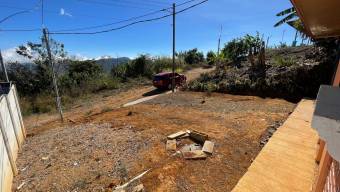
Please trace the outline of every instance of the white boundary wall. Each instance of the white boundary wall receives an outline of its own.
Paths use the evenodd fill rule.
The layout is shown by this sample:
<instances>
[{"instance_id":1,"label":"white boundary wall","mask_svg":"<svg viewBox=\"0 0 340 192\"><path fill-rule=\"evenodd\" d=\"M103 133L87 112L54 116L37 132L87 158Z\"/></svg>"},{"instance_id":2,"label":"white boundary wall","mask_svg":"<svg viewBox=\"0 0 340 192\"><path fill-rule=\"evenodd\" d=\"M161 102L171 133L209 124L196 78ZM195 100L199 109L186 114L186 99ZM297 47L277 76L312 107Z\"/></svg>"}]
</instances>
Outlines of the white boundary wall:
<instances>
[{"instance_id":1,"label":"white boundary wall","mask_svg":"<svg viewBox=\"0 0 340 192\"><path fill-rule=\"evenodd\" d=\"M0 134L0 192L10 192L12 184L13 176L17 174L17 170L16 166L15 161L17 157L18 150L20 150L26 135L25 129L23 124L22 117L15 85L10 85L10 88L8 94L4 94L0 96L0 125L1 129Z\"/></svg>"}]
</instances>

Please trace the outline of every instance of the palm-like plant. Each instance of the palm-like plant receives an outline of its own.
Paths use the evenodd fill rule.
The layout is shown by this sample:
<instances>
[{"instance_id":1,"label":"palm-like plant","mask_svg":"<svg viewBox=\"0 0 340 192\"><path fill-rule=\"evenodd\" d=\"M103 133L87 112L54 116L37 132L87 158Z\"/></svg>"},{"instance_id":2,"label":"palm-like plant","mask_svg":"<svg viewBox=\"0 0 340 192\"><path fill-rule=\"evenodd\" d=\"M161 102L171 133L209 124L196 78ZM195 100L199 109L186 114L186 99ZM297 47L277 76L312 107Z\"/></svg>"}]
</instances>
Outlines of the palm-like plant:
<instances>
[{"instance_id":1,"label":"palm-like plant","mask_svg":"<svg viewBox=\"0 0 340 192\"><path fill-rule=\"evenodd\" d=\"M278 13L276 16L280 17L285 16L285 17L275 24L274 27L277 27L283 24L294 21L299 20L299 18L296 11L294 7L287 9Z\"/></svg>"},{"instance_id":2,"label":"palm-like plant","mask_svg":"<svg viewBox=\"0 0 340 192\"><path fill-rule=\"evenodd\" d=\"M281 17L285 17L282 19L273 26L276 27L283 25L281 24L287 24L296 29L297 33L296 31L295 39L293 43L293 46L295 46L298 33L303 39L309 38L308 37L308 36L305 29L303 24L297 13L295 8L293 7L290 8L285 10L278 13L276 16Z\"/></svg>"}]
</instances>

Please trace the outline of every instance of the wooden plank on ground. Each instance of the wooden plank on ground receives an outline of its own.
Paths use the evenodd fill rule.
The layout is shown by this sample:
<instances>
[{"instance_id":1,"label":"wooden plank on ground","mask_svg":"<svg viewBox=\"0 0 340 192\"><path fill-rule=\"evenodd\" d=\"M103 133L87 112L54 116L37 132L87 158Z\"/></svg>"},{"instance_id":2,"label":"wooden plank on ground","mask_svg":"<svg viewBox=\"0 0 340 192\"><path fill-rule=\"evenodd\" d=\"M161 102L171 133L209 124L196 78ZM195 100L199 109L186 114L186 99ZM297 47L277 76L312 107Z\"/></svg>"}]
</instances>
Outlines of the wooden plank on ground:
<instances>
[{"instance_id":1,"label":"wooden plank on ground","mask_svg":"<svg viewBox=\"0 0 340 192\"><path fill-rule=\"evenodd\" d=\"M315 170L317 165L315 162L315 158L318 145L318 136L315 130L311 128L310 124L314 108L314 101L308 100L302 100L284 124L282 125L265 146L244 175L239 181L233 190L233 192L260 192L264 191L287 192L293 191L296 192L302 192L311 191L315 178Z\"/></svg>"}]
</instances>

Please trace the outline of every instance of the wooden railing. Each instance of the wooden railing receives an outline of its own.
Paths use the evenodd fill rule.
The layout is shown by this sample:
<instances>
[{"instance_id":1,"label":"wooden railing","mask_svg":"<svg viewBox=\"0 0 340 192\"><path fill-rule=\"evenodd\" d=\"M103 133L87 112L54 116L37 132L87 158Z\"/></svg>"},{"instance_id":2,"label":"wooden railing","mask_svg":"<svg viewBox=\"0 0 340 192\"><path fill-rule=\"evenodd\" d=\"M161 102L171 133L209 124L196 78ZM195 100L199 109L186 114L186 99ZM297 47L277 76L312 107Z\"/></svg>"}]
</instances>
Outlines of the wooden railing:
<instances>
[{"instance_id":1,"label":"wooden railing","mask_svg":"<svg viewBox=\"0 0 340 192\"><path fill-rule=\"evenodd\" d=\"M339 162L336 160L332 158L327 149L327 145L325 140L319 139L319 149L316 158L316 162L320 164L318 170L315 184L313 187L313 192L340 192L340 171ZM340 83L340 59L339 61L334 74L333 81L332 83L334 87L339 87Z\"/></svg>"}]
</instances>

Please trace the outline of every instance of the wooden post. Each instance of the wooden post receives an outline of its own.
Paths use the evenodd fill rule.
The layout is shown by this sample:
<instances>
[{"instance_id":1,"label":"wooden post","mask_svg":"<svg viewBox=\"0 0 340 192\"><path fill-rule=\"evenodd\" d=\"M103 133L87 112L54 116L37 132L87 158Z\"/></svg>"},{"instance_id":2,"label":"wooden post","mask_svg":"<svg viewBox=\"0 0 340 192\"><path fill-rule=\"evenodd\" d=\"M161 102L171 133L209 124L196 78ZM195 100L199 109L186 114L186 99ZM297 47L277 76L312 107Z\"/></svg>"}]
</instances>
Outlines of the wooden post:
<instances>
[{"instance_id":1,"label":"wooden post","mask_svg":"<svg viewBox=\"0 0 340 192\"><path fill-rule=\"evenodd\" d=\"M7 134L6 133L3 119L1 115L0 116L0 128L4 142L5 146L9 161L10 161L10 164L12 169L13 175L17 175L18 173L18 172L15 162L14 157L11 150Z\"/></svg>"},{"instance_id":2,"label":"wooden post","mask_svg":"<svg viewBox=\"0 0 340 192\"><path fill-rule=\"evenodd\" d=\"M340 83L340 61L339 59L338 63L333 79L333 86L339 87Z\"/></svg>"},{"instance_id":3,"label":"wooden post","mask_svg":"<svg viewBox=\"0 0 340 192\"><path fill-rule=\"evenodd\" d=\"M8 74L7 73L6 67L3 60L1 52L1 49L0 52L0 62L2 69L3 72L5 77L6 82L9 82Z\"/></svg>"},{"instance_id":4,"label":"wooden post","mask_svg":"<svg viewBox=\"0 0 340 192\"><path fill-rule=\"evenodd\" d=\"M175 90L176 83L175 70L175 53L176 47L175 49L176 38L175 34L176 30L176 5L174 2L172 7L173 9L173 53L172 58L173 56L172 61L173 59L172 68L172 91L174 94Z\"/></svg>"},{"instance_id":5,"label":"wooden post","mask_svg":"<svg viewBox=\"0 0 340 192\"><path fill-rule=\"evenodd\" d=\"M49 43L49 38L47 34L48 34L46 27L45 29L44 27L43 32L44 38L48 55L47 54L48 58L49 64L51 68L52 72L52 78L53 86L55 91L56 97L56 103L58 111L59 111L61 122L64 122L64 120L62 108L61 103L61 99L59 95L59 91L57 83L57 78L55 73L54 66L52 59L52 55Z\"/></svg>"},{"instance_id":6,"label":"wooden post","mask_svg":"<svg viewBox=\"0 0 340 192\"><path fill-rule=\"evenodd\" d=\"M327 178L327 177L329 173L332 161L332 159L328 152L326 144L325 146L322 155L321 161L320 161L318 173L316 183L314 187L313 192L323 192Z\"/></svg>"},{"instance_id":7,"label":"wooden post","mask_svg":"<svg viewBox=\"0 0 340 192\"><path fill-rule=\"evenodd\" d=\"M325 141L324 141L320 139L319 140L319 148L317 154L316 159L315 159L317 163L320 163L324 149L325 145Z\"/></svg>"}]
</instances>

